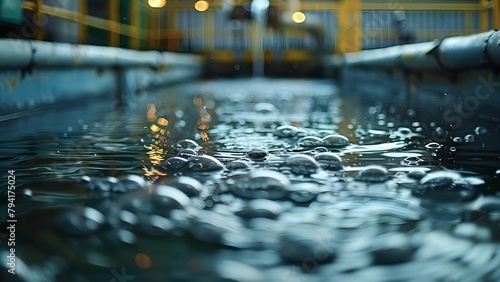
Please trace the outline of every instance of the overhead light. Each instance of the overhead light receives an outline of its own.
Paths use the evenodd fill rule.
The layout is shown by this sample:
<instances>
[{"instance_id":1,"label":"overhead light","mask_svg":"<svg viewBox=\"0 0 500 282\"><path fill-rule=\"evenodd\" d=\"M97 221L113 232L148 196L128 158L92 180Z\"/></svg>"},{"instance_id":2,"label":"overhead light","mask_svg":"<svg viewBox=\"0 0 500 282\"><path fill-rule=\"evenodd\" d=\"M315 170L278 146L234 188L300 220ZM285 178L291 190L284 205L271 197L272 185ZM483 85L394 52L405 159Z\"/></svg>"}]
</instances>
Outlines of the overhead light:
<instances>
[{"instance_id":1,"label":"overhead light","mask_svg":"<svg viewBox=\"0 0 500 282\"><path fill-rule=\"evenodd\" d=\"M306 17L304 13L300 12L294 12L292 15L292 21L296 23L303 23L306 19Z\"/></svg>"},{"instance_id":2,"label":"overhead light","mask_svg":"<svg viewBox=\"0 0 500 282\"><path fill-rule=\"evenodd\" d=\"M153 8L163 8L166 4L166 0L148 0L148 5Z\"/></svg>"},{"instance_id":3,"label":"overhead light","mask_svg":"<svg viewBox=\"0 0 500 282\"><path fill-rule=\"evenodd\" d=\"M209 3L207 1L201 0L199 1L198 1L194 4L194 8L198 11L200 12L204 12L204 11L208 10L209 6Z\"/></svg>"}]
</instances>

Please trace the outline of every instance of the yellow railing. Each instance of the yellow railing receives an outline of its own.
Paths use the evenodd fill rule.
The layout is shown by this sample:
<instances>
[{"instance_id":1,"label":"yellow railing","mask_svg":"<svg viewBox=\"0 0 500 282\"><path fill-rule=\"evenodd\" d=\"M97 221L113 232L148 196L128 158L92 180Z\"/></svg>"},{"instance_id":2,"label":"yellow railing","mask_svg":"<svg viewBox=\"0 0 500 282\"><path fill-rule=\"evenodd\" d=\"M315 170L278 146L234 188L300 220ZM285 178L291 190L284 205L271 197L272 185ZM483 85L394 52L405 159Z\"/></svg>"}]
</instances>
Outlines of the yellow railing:
<instances>
[{"instance_id":1,"label":"yellow railing","mask_svg":"<svg viewBox=\"0 0 500 282\"><path fill-rule=\"evenodd\" d=\"M224 0L208 0L210 7L208 11L204 12L204 29L200 32L195 27L178 31L179 11L192 9L195 1L175 0L169 0L163 11L152 9L147 9L147 26L142 28L138 25L141 20L137 5L144 4L147 0L130 0L130 24L119 23L119 0L108 0L109 15L107 19L88 15L88 0L79 0L78 11L72 11L43 4L43 0L36 0L32 1L24 1L22 7L27 10L33 11L35 21L41 21L42 15L48 15L76 22L79 24L78 36L78 43L86 43L88 38L88 28L92 27L108 31L108 46L119 46L120 34L129 37L129 47L133 49L140 49L140 40L147 42L149 48L156 48L165 40L169 50L175 49L174 43L168 40L171 33L159 26L160 11L167 16L167 25L168 30L188 33L188 39L203 39L205 49L209 50L213 49L218 35L226 31L214 28L215 17L219 15L215 12L223 6ZM375 38L396 38L395 32L387 30L373 32L361 26L361 13L365 11L393 11L397 10L411 12L454 12L465 13L465 28L461 30L450 30L446 36L465 34L477 31L485 31L491 28L500 29L500 0L478 0L469 3L437 2L417 2L395 1L367 2L360 0L314 1L302 1L294 2L294 8L309 12L333 11L337 19L338 30L326 31L334 33L337 40L337 52L351 52L361 50L361 40L369 34ZM281 10L289 10L293 1L285 0L270 0L271 4ZM417 35L422 38L441 37L436 32L412 27ZM472 29L474 13L478 15L478 30ZM44 36L43 29L37 34L36 39L43 40ZM235 2L240 4L248 1L236 0ZM490 13L492 18L490 23Z\"/></svg>"}]
</instances>

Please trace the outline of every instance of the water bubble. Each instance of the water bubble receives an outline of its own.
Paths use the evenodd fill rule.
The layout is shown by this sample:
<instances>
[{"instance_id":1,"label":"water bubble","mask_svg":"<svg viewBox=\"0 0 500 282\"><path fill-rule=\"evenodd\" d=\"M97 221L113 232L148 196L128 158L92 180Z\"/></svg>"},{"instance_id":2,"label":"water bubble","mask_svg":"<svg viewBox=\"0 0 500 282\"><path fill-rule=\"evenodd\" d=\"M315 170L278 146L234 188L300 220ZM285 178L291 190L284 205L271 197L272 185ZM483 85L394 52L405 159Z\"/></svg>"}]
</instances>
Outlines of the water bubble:
<instances>
[{"instance_id":1,"label":"water bubble","mask_svg":"<svg viewBox=\"0 0 500 282\"><path fill-rule=\"evenodd\" d=\"M421 170L414 170L410 171L407 175L409 177L415 179L422 179L426 174L426 172Z\"/></svg>"},{"instance_id":2,"label":"water bubble","mask_svg":"<svg viewBox=\"0 0 500 282\"><path fill-rule=\"evenodd\" d=\"M249 158L254 159L264 159L268 154L268 152L266 150L258 148L253 148L255 149L252 149L246 153Z\"/></svg>"},{"instance_id":3,"label":"water bubble","mask_svg":"<svg viewBox=\"0 0 500 282\"><path fill-rule=\"evenodd\" d=\"M406 262L411 260L417 247L413 244L408 235L400 233L386 233L376 237L371 244L372 246L370 247L373 258L373 263L375 264L384 265L401 263Z\"/></svg>"},{"instance_id":4,"label":"water bubble","mask_svg":"<svg viewBox=\"0 0 500 282\"><path fill-rule=\"evenodd\" d=\"M282 125L284 126L280 126L275 130L274 135L285 138L292 137L296 136L299 131L299 130L297 127L288 125Z\"/></svg>"},{"instance_id":5,"label":"water bubble","mask_svg":"<svg viewBox=\"0 0 500 282\"><path fill-rule=\"evenodd\" d=\"M264 103L259 103L255 104L254 108L256 112L264 114L267 114L272 113L277 111L277 110L274 104L268 103L262 102Z\"/></svg>"},{"instance_id":6,"label":"water bubble","mask_svg":"<svg viewBox=\"0 0 500 282\"><path fill-rule=\"evenodd\" d=\"M399 127L394 133L395 136L400 138L405 139L413 137L415 135L411 129L406 127Z\"/></svg>"},{"instance_id":7,"label":"water bubble","mask_svg":"<svg viewBox=\"0 0 500 282\"><path fill-rule=\"evenodd\" d=\"M185 166L187 161L188 160L180 157L172 157L165 160L166 161L162 164L169 169L176 170L183 169Z\"/></svg>"},{"instance_id":8,"label":"water bubble","mask_svg":"<svg viewBox=\"0 0 500 282\"><path fill-rule=\"evenodd\" d=\"M488 133L488 132L487 128L480 126L479 126L475 128L474 131L476 135L483 135Z\"/></svg>"},{"instance_id":9,"label":"water bubble","mask_svg":"<svg viewBox=\"0 0 500 282\"><path fill-rule=\"evenodd\" d=\"M328 170L338 170L342 169L343 165L342 159L336 154L329 152L325 152L317 154L314 157L316 161L317 161L321 168Z\"/></svg>"},{"instance_id":10,"label":"water bubble","mask_svg":"<svg viewBox=\"0 0 500 282\"><path fill-rule=\"evenodd\" d=\"M329 135L322 138L321 143L323 146L328 147L343 147L349 145L350 143L347 137L343 136L344 135L332 134L334 135Z\"/></svg>"},{"instance_id":11,"label":"water bubble","mask_svg":"<svg viewBox=\"0 0 500 282\"><path fill-rule=\"evenodd\" d=\"M407 110L407 115L410 117L414 117L416 115L416 111L415 110L410 108L410 109Z\"/></svg>"},{"instance_id":12,"label":"water bubble","mask_svg":"<svg viewBox=\"0 0 500 282\"><path fill-rule=\"evenodd\" d=\"M235 214L241 217L248 218L258 218L256 217L275 219L281 214L283 209L281 205L277 202L266 199L255 199L248 202L246 206L242 209L236 212Z\"/></svg>"},{"instance_id":13,"label":"water bubble","mask_svg":"<svg viewBox=\"0 0 500 282\"><path fill-rule=\"evenodd\" d=\"M384 167L379 165L370 165L365 167L359 171L354 175L354 179L358 181L371 182L382 182L388 179L389 174L388 170Z\"/></svg>"},{"instance_id":14,"label":"water bubble","mask_svg":"<svg viewBox=\"0 0 500 282\"><path fill-rule=\"evenodd\" d=\"M404 159L404 163L407 165L420 165L418 164L424 160L417 156L409 156Z\"/></svg>"},{"instance_id":15,"label":"water bubble","mask_svg":"<svg viewBox=\"0 0 500 282\"><path fill-rule=\"evenodd\" d=\"M279 253L282 258L289 262L302 264L306 262L312 262L318 264L332 261L336 255L334 248L330 245L331 231L324 227L316 224L304 223L300 223L286 227L280 235L280 240Z\"/></svg>"},{"instance_id":16,"label":"water bubble","mask_svg":"<svg viewBox=\"0 0 500 282\"><path fill-rule=\"evenodd\" d=\"M307 175L311 175L309 174L315 173L318 167L318 163L315 160L315 159L310 156L302 154L298 154L292 156L288 158L283 162L282 167L285 167L290 168L291 171L296 174Z\"/></svg>"},{"instance_id":17,"label":"water bubble","mask_svg":"<svg viewBox=\"0 0 500 282\"><path fill-rule=\"evenodd\" d=\"M357 128L354 132L355 136L360 137L362 137L368 134L367 131L361 128Z\"/></svg>"},{"instance_id":18,"label":"water bubble","mask_svg":"<svg viewBox=\"0 0 500 282\"><path fill-rule=\"evenodd\" d=\"M448 135L448 132L442 127L436 127L434 131L438 140L443 140L447 139Z\"/></svg>"},{"instance_id":19,"label":"water bubble","mask_svg":"<svg viewBox=\"0 0 500 282\"><path fill-rule=\"evenodd\" d=\"M461 138L463 137L456 136L458 137L454 137L453 140L452 138L453 142L457 143L461 143L463 139Z\"/></svg>"},{"instance_id":20,"label":"water bubble","mask_svg":"<svg viewBox=\"0 0 500 282\"><path fill-rule=\"evenodd\" d=\"M449 147L450 151L455 152L456 151L456 147L450 147L450 149Z\"/></svg>"},{"instance_id":21,"label":"water bubble","mask_svg":"<svg viewBox=\"0 0 500 282\"><path fill-rule=\"evenodd\" d=\"M249 198L280 199L286 196L288 192L287 187L290 187L290 181L285 175L279 172L271 170L256 170L247 175L242 175L228 179L227 183L235 195L245 198Z\"/></svg>"},{"instance_id":22,"label":"water bubble","mask_svg":"<svg viewBox=\"0 0 500 282\"><path fill-rule=\"evenodd\" d=\"M475 138L474 135L470 134L469 134L465 136L464 139L465 142L470 143L474 142Z\"/></svg>"},{"instance_id":23,"label":"water bubble","mask_svg":"<svg viewBox=\"0 0 500 282\"><path fill-rule=\"evenodd\" d=\"M71 235L87 235L95 233L99 227L101 227L105 222L105 218L103 214L97 210L88 206L83 208L66 208L62 211L57 220L57 226L60 231L66 234Z\"/></svg>"},{"instance_id":24,"label":"water bubble","mask_svg":"<svg viewBox=\"0 0 500 282\"><path fill-rule=\"evenodd\" d=\"M175 227L171 220L165 217L158 215L153 214L146 217L140 222L140 230L144 233L148 235L155 236L159 236L164 235L170 233L173 228Z\"/></svg>"},{"instance_id":25,"label":"water bubble","mask_svg":"<svg viewBox=\"0 0 500 282\"><path fill-rule=\"evenodd\" d=\"M178 157L186 159L190 158L191 157L196 156L199 154L193 149L183 149L177 154L177 158Z\"/></svg>"},{"instance_id":26,"label":"water bubble","mask_svg":"<svg viewBox=\"0 0 500 282\"><path fill-rule=\"evenodd\" d=\"M425 146L427 149L436 150L441 148L442 146L442 145L436 142L431 142L425 145Z\"/></svg>"},{"instance_id":27,"label":"water bubble","mask_svg":"<svg viewBox=\"0 0 500 282\"><path fill-rule=\"evenodd\" d=\"M121 176L118 178L120 183L121 184L122 184L126 191L127 191L146 188L147 183L145 179L142 176L130 174L130 175Z\"/></svg>"},{"instance_id":28,"label":"water bubble","mask_svg":"<svg viewBox=\"0 0 500 282\"><path fill-rule=\"evenodd\" d=\"M199 181L193 178L185 176L180 176L174 180L167 183L170 186L174 187L178 189L188 196L191 197L196 196L200 194L203 186Z\"/></svg>"},{"instance_id":29,"label":"water bubble","mask_svg":"<svg viewBox=\"0 0 500 282\"><path fill-rule=\"evenodd\" d=\"M324 145L322 143L322 139L318 137L314 136L306 136L298 141L298 146L300 147L304 147L308 148L315 147L320 145Z\"/></svg>"},{"instance_id":30,"label":"water bubble","mask_svg":"<svg viewBox=\"0 0 500 282\"><path fill-rule=\"evenodd\" d=\"M191 200L186 194L175 188L170 186L159 184L161 185L154 185L151 194L151 199L155 205L163 210L163 212L168 211L174 209L184 209L191 204Z\"/></svg>"},{"instance_id":31,"label":"water bubble","mask_svg":"<svg viewBox=\"0 0 500 282\"><path fill-rule=\"evenodd\" d=\"M288 197L293 201L297 203L306 203L311 201L315 199L319 191L318 185L310 182L301 182L303 183L298 183L292 184L289 188L289 193Z\"/></svg>"},{"instance_id":32,"label":"water bubble","mask_svg":"<svg viewBox=\"0 0 500 282\"><path fill-rule=\"evenodd\" d=\"M224 169L223 165L220 161L213 157L208 155L201 155L197 156L191 157L186 161L185 167L190 170L195 171L215 171Z\"/></svg>"},{"instance_id":33,"label":"water bubble","mask_svg":"<svg viewBox=\"0 0 500 282\"><path fill-rule=\"evenodd\" d=\"M226 168L230 170L248 169L250 166L248 162L243 160L235 160L230 162L229 162L225 164Z\"/></svg>"},{"instance_id":34,"label":"water bubble","mask_svg":"<svg viewBox=\"0 0 500 282\"><path fill-rule=\"evenodd\" d=\"M177 142L173 145L173 147L178 149L179 150L188 149L192 149L196 150L196 149L200 148L200 147L196 141L189 139L184 139Z\"/></svg>"},{"instance_id":35,"label":"water bubble","mask_svg":"<svg viewBox=\"0 0 500 282\"><path fill-rule=\"evenodd\" d=\"M313 153L317 153L328 152L330 151L325 147L317 147L313 149Z\"/></svg>"},{"instance_id":36,"label":"water bubble","mask_svg":"<svg viewBox=\"0 0 500 282\"><path fill-rule=\"evenodd\" d=\"M444 171L435 171L428 174L420 180L420 184L411 191L416 196L432 200L443 202L450 202L465 201L473 199L476 195L476 192L472 189L471 185L464 180L459 173Z\"/></svg>"}]
</instances>

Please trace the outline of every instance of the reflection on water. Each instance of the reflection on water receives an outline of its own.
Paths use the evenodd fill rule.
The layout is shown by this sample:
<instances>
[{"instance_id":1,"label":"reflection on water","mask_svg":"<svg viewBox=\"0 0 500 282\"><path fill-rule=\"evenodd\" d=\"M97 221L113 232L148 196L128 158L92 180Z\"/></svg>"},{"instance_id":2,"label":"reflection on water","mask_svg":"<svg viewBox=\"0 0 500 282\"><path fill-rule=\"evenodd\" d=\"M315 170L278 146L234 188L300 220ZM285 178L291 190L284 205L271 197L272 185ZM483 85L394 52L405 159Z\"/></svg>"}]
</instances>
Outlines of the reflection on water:
<instances>
[{"instance_id":1,"label":"reflection on water","mask_svg":"<svg viewBox=\"0 0 500 282\"><path fill-rule=\"evenodd\" d=\"M399 108L392 99L369 102L339 91L331 81L317 80L253 79L201 81L131 98L132 108L113 110L107 101L94 101L67 109L58 109L4 122L5 134L1 138L0 161L5 169L16 170L16 264L19 281L191 281L363 281L449 280L454 281L500 281L500 199L498 193L498 152L492 144L498 135L498 124L475 124L467 135L450 137L451 142L437 142L432 136L441 132L439 115L425 110L425 104ZM2 221L7 221L7 186L2 182ZM6 262L9 251L5 246L0 249L2 261ZM2 278L8 279L7 264L3 263ZM4 242L9 234L3 227L0 234Z\"/></svg>"}]
</instances>

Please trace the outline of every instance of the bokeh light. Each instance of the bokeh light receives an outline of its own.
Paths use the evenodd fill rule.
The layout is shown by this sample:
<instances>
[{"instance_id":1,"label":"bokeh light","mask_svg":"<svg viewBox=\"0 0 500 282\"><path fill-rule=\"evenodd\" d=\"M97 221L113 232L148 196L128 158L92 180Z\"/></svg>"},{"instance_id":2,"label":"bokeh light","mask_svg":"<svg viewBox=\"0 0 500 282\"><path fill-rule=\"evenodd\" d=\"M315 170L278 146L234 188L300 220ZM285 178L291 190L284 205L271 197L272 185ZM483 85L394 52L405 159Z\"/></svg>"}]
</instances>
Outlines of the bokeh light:
<instances>
[{"instance_id":1,"label":"bokeh light","mask_svg":"<svg viewBox=\"0 0 500 282\"><path fill-rule=\"evenodd\" d=\"M163 8L166 4L166 0L148 0L148 5L153 8Z\"/></svg>"},{"instance_id":2,"label":"bokeh light","mask_svg":"<svg viewBox=\"0 0 500 282\"><path fill-rule=\"evenodd\" d=\"M293 22L298 23L303 23L306 19L306 17L304 13L300 12L296 12L292 14L292 18Z\"/></svg>"},{"instance_id":3,"label":"bokeh light","mask_svg":"<svg viewBox=\"0 0 500 282\"><path fill-rule=\"evenodd\" d=\"M199 1L198 1L194 4L194 8L198 11L200 12L204 12L204 11L208 10L209 6L209 3L207 1L201 0Z\"/></svg>"}]
</instances>

